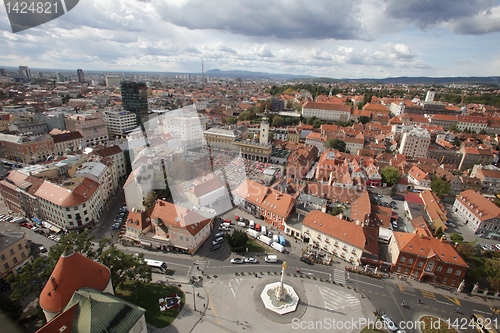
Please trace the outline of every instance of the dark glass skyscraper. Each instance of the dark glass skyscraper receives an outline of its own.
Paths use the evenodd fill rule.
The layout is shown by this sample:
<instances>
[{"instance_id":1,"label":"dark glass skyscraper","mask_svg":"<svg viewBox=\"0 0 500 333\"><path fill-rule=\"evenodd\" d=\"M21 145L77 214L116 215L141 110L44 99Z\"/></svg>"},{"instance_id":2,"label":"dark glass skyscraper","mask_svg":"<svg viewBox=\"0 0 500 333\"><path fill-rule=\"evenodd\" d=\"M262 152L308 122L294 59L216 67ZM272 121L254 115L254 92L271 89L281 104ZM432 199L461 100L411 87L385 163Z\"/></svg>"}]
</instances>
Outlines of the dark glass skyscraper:
<instances>
[{"instance_id":1,"label":"dark glass skyscraper","mask_svg":"<svg viewBox=\"0 0 500 333\"><path fill-rule=\"evenodd\" d=\"M135 113L136 115L138 124L142 124L142 119L147 119L148 113L147 86L145 82L140 82L122 81L121 85L122 105L123 109Z\"/></svg>"},{"instance_id":2,"label":"dark glass skyscraper","mask_svg":"<svg viewBox=\"0 0 500 333\"><path fill-rule=\"evenodd\" d=\"M78 81L78 82L83 83L85 82L83 70L81 69L77 69Z\"/></svg>"}]
</instances>

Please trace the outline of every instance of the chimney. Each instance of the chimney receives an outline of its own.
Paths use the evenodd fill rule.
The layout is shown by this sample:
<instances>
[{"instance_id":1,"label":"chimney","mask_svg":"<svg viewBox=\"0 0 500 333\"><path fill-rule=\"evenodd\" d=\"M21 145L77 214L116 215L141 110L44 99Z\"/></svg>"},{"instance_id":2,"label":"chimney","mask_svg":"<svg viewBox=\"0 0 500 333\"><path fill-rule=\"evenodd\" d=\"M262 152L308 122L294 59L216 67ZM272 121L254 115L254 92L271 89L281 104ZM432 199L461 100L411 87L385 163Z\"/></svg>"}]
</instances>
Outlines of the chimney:
<instances>
[{"instance_id":1,"label":"chimney","mask_svg":"<svg viewBox=\"0 0 500 333\"><path fill-rule=\"evenodd\" d=\"M53 291L55 291L57 287L57 284L53 275L52 277L51 275L50 279L51 285L52 283Z\"/></svg>"},{"instance_id":2,"label":"chimney","mask_svg":"<svg viewBox=\"0 0 500 333\"><path fill-rule=\"evenodd\" d=\"M457 248L458 248L459 243L457 241L454 245L455 250Z\"/></svg>"},{"instance_id":3,"label":"chimney","mask_svg":"<svg viewBox=\"0 0 500 333\"><path fill-rule=\"evenodd\" d=\"M440 243L446 243L446 239L447 240L445 235L443 235L440 239Z\"/></svg>"},{"instance_id":4,"label":"chimney","mask_svg":"<svg viewBox=\"0 0 500 333\"><path fill-rule=\"evenodd\" d=\"M424 234L422 233L420 233L419 236L420 238L424 238Z\"/></svg>"}]
</instances>

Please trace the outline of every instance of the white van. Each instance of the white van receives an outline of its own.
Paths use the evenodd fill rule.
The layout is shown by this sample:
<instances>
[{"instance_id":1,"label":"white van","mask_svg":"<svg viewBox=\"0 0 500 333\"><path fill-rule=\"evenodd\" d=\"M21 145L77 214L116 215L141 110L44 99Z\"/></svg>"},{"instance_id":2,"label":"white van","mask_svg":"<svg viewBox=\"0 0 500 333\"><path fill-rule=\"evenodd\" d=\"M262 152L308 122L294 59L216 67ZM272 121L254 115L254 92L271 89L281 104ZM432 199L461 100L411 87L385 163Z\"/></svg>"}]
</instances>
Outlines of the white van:
<instances>
[{"instance_id":1,"label":"white van","mask_svg":"<svg viewBox=\"0 0 500 333\"><path fill-rule=\"evenodd\" d=\"M262 235L267 236L267 230L266 226L262 226L261 229L261 231Z\"/></svg>"},{"instance_id":2,"label":"white van","mask_svg":"<svg viewBox=\"0 0 500 333\"><path fill-rule=\"evenodd\" d=\"M249 223L249 227L250 229L254 229L255 228L255 224L254 220L250 220Z\"/></svg>"},{"instance_id":3,"label":"white van","mask_svg":"<svg viewBox=\"0 0 500 333\"><path fill-rule=\"evenodd\" d=\"M284 252L285 248L285 247L278 243L274 242L271 245L272 248L280 252L280 253Z\"/></svg>"},{"instance_id":4,"label":"white van","mask_svg":"<svg viewBox=\"0 0 500 333\"><path fill-rule=\"evenodd\" d=\"M278 259L276 255L268 255L265 257L265 261L268 263L275 263L279 260Z\"/></svg>"}]
</instances>

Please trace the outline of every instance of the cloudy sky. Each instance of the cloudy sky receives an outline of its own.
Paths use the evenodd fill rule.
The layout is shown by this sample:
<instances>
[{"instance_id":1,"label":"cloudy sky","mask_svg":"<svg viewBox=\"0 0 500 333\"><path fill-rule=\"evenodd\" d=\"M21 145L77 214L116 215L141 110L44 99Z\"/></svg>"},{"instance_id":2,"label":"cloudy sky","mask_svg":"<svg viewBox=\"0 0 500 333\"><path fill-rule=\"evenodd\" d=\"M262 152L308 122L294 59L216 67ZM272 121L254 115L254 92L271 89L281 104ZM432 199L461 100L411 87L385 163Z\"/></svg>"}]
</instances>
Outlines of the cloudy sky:
<instances>
[{"instance_id":1,"label":"cloudy sky","mask_svg":"<svg viewBox=\"0 0 500 333\"><path fill-rule=\"evenodd\" d=\"M32 68L76 69L114 71L126 70L192 72L201 72L201 61L205 61L205 69L266 71L274 73L299 74L345 78L407 76L500 76L500 0L210 0L80 0L77 6L65 15L43 25L13 34L4 6L0 11L0 67L26 65Z\"/></svg>"}]
</instances>

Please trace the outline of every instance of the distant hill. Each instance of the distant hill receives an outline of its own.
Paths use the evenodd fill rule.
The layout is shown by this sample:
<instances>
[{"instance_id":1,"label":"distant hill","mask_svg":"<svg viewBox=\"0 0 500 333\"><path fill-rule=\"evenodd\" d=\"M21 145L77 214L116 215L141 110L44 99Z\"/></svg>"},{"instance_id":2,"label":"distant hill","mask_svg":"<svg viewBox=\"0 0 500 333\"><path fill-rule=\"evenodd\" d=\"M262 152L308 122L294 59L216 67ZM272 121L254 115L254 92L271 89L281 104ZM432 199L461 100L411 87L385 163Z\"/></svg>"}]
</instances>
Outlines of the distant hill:
<instances>
[{"instance_id":1,"label":"distant hill","mask_svg":"<svg viewBox=\"0 0 500 333\"><path fill-rule=\"evenodd\" d=\"M261 72L254 72L250 71L234 70L224 71L217 69L212 69L205 72L205 76L224 77L236 78L259 79L280 79L284 80L305 79L314 79L314 76L306 75L281 74Z\"/></svg>"},{"instance_id":2,"label":"distant hill","mask_svg":"<svg viewBox=\"0 0 500 333\"><path fill-rule=\"evenodd\" d=\"M349 78L339 79L343 81L361 83L365 82L368 83L401 84L434 84L432 83L441 84L489 84L500 85L500 76L491 76L489 77L396 77L380 79L367 78L359 79L347 79Z\"/></svg>"}]
</instances>

